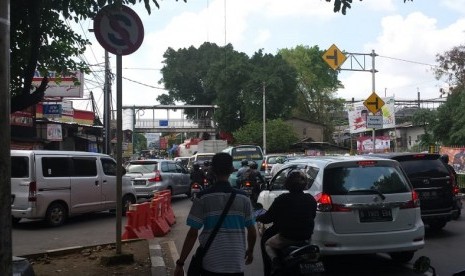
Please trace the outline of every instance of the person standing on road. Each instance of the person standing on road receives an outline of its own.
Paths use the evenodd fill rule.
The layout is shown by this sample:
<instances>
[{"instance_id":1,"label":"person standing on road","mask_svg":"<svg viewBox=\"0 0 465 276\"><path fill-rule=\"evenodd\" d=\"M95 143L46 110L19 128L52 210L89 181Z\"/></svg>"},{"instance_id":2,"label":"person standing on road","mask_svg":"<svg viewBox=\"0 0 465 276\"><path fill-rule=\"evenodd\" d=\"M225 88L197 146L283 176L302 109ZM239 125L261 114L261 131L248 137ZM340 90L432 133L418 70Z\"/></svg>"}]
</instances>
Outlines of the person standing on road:
<instances>
[{"instance_id":1,"label":"person standing on road","mask_svg":"<svg viewBox=\"0 0 465 276\"><path fill-rule=\"evenodd\" d=\"M256 235L255 220L251 203L249 199L245 193L232 187L228 180L229 176L234 169L232 157L226 153L216 153L212 160L212 170L216 176L216 181L212 187L199 193L198 199L194 201L187 219L187 224L190 228L187 234L180 254L180 258L176 261L175 276L184 276L184 271L183 266L198 237L200 246L204 246L216 224L222 211L225 207L231 193L235 190L236 196L224 221L203 259L202 274L206 276L213 275L228 275L239 276L244 275L244 264L249 265L253 260L253 252L256 240ZM197 232L202 229L200 236Z\"/></svg>"}]
</instances>

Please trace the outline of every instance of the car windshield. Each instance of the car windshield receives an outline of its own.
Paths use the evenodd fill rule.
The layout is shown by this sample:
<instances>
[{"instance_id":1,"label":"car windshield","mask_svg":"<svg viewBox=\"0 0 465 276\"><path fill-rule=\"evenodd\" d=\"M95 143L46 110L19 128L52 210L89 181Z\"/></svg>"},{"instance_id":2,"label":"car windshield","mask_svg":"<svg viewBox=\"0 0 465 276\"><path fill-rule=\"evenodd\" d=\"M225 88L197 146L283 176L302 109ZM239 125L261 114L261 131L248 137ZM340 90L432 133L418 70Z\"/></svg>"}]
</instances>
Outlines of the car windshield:
<instances>
[{"instance_id":1,"label":"car windshield","mask_svg":"<svg viewBox=\"0 0 465 276\"><path fill-rule=\"evenodd\" d=\"M378 166L374 167L341 167L329 168L325 170L323 182L324 182L324 192L334 195L343 195L360 193L361 194L365 194L368 192L387 194L394 193L408 192L410 189L407 181L396 167Z\"/></svg>"},{"instance_id":2,"label":"car windshield","mask_svg":"<svg viewBox=\"0 0 465 276\"><path fill-rule=\"evenodd\" d=\"M137 164L137 163L135 164L129 164L126 170L127 170L127 173L150 173L155 171L156 169L157 163L141 164Z\"/></svg>"}]
</instances>

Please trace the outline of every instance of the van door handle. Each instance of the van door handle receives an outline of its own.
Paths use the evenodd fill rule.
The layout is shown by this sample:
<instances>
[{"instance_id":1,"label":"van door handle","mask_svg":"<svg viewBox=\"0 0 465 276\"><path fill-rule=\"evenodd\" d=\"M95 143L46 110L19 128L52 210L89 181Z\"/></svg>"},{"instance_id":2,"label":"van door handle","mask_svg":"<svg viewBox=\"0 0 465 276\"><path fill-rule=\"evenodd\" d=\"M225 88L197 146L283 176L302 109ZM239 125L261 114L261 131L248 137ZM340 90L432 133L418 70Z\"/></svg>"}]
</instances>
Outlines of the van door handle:
<instances>
[{"instance_id":1,"label":"van door handle","mask_svg":"<svg viewBox=\"0 0 465 276\"><path fill-rule=\"evenodd\" d=\"M107 183L107 180L104 180L101 182L106 183Z\"/></svg>"},{"instance_id":2,"label":"van door handle","mask_svg":"<svg viewBox=\"0 0 465 276\"><path fill-rule=\"evenodd\" d=\"M98 186L99 185L99 181L97 179L95 182L95 186Z\"/></svg>"}]
</instances>

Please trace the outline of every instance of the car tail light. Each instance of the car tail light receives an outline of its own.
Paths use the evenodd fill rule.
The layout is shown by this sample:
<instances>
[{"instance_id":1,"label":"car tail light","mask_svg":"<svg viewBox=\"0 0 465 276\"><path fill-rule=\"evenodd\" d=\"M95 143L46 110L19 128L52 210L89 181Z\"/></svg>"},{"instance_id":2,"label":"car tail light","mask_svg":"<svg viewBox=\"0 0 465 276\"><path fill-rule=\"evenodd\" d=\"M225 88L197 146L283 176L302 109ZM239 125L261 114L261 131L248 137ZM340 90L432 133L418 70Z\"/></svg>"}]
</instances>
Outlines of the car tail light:
<instances>
[{"instance_id":1,"label":"car tail light","mask_svg":"<svg viewBox=\"0 0 465 276\"><path fill-rule=\"evenodd\" d=\"M317 210L323 212L349 212L352 210L351 209L339 204L334 204L333 205L332 200L330 195L324 193L320 193L315 196L315 200L317 201Z\"/></svg>"},{"instance_id":2,"label":"car tail light","mask_svg":"<svg viewBox=\"0 0 465 276\"><path fill-rule=\"evenodd\" d=\"M155 176L154 177L147 180L149 182L160 182L162 181L162 177L161 176L160 171L156 170L155 172Z\"/></svg>"},{"instance_id":3,"label":"car tail light","mask_svg":"<svg viewBox=\"0 0 465 276\"><path fill-rule=\"evenodd\" d=\"M458 195L460 192L460 187L458 185L454 185L453 188L453 193L454 195Z\"/></svg>"},{"instance_id":4,"label":"car tail light","mask_svg":"<svg viewBox=\"0 0 465 276\"><path fill-rule=\"evenodd\" d=\"M248 188L252 187L252 185L250 181L246 181L244 185L244 186Z\"/></svg>"},{"instance_id":5,"label":"car tail light","mask_svg":"<svg viewBox=\"0 0 465 276\"><path fill-rule=\"evenodd\" d=\"M359 161L356 163L360 166L373 166L377 164L377 161L369 160L371 161Z\"/></svg>"},{"instance_id":6,"label":"car tail light","mask_svg":"<svg viewBox=\"0 0 465 276\"><path fill-rule=\"evenodd\" d=\"M267 167L267 163L264 161L263 161L260 169L261 171L265 171Z\"/></svg>"},{"instance_id":7,"label":"car tail light","mask_svg":"<svg viewBox=\"0 0 465 276\"><path fill-rule=\"evenodd\" d=\"M31 202L35 202L37 199L37 186L35 181L29 183L29 188L28 201Z\"/></svg>"},{"instance_id":8,"label":"car tail light","mask_svg":"<svg viewBox=\"0 0 465 276\"><path fill-rule=\"evenodd\" d=\"M401 205L400 209L407 209L420 207L420 200L417 192L416 191L412 191L411 196L412 194L412 198L402 206Z\"/></svg>"},{"instance_id":9,"label":"car tail light","mask_svg":"<svg viewBox=\"0 0 465 276\"><path fill-rule=\"evenodd\" d=\"M195 189L200 189L200 185L197 183L193 183L192 188Z\"/></svg>"}]
</instances>

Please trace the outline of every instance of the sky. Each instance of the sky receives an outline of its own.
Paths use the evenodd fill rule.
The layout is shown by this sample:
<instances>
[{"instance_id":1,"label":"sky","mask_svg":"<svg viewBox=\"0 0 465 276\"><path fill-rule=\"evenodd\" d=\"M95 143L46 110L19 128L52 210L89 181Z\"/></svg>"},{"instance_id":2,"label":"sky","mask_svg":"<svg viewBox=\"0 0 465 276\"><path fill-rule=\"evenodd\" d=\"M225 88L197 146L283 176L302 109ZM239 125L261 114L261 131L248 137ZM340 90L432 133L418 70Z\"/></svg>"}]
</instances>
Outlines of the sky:
<instances>
[{"instance_id":1,"label":"sky","mask_svg":"<svg viewBox=\"0 0 465 276\"><path fill-rule=\"evenodd\" d=\"M152 4L152 12L149 16L142 3L130 7L139 15L144 27L144 39L139 49L133 53L122 57L122 106L158 105L156 97L167 92L159 81L162 77L159 70L163 67L163 54L170 47L176 50L193 46L197 48L204 42L215 43L220 46L231 43L235 50L251 56L261 48L265 53L276 54L279 49L285 48L292 49L299 45L317 46L324 51L334 44L345 53L357 53L363 55L354 55L358 62L365 63L367 70L371 69L372 59L364 54L376 53L374 87L379 97L393 97L397 100L416 100L419 94L421 99L437 99L440 95L439 89L449 87L443 80L436 80L433 72L436 65L436 56L464 43L465 39L465 0L416 0L412 2L400 0L375 0L353 1L352 7L345 15L333 12L333 1L329 3L324 0L196 0L178 0L159 0L159 10ZM91 65L93 73L85 76L84 96L92 91L99 107L103 107L103 72L104 50L89 30L93 28L93 20L86 20L72 28L93 43L82 58ZM360 69L354 59L351 67L349 58L341 67L339 78L345 88L337 90L337 96L347 100L364 101L373 91L372 73L344 70L349 69ZM82 100L74 102L74 108L91 110L91 103ZM116 56L110 54L111 71L116 74ZM116 81L112 85L113 96L116 100Z\"/></svg>"}]
</instances>

